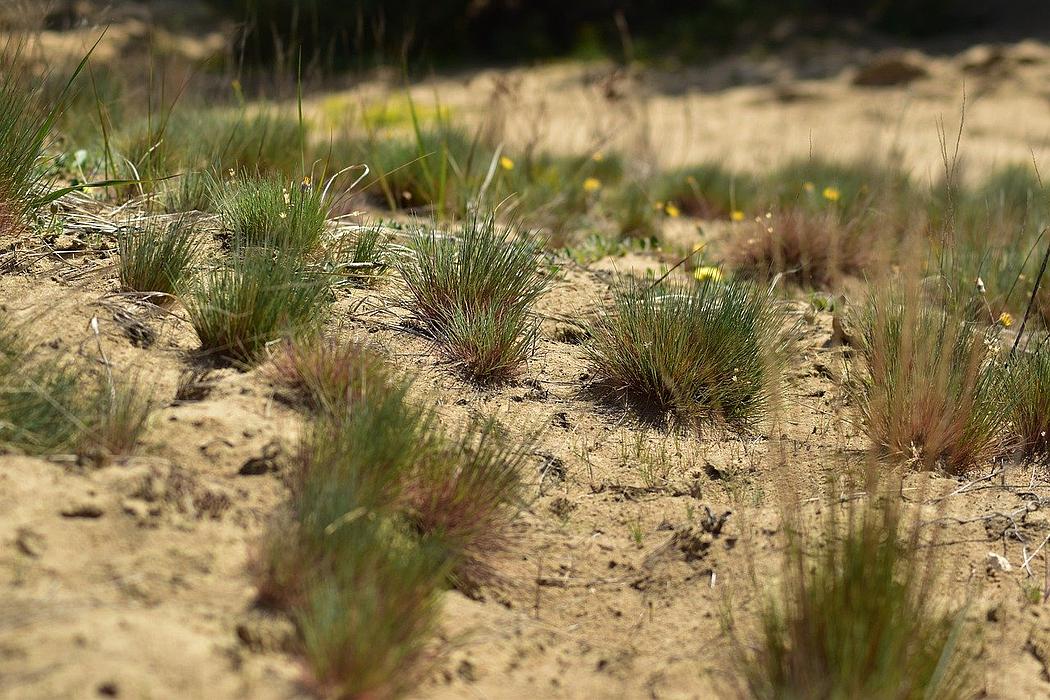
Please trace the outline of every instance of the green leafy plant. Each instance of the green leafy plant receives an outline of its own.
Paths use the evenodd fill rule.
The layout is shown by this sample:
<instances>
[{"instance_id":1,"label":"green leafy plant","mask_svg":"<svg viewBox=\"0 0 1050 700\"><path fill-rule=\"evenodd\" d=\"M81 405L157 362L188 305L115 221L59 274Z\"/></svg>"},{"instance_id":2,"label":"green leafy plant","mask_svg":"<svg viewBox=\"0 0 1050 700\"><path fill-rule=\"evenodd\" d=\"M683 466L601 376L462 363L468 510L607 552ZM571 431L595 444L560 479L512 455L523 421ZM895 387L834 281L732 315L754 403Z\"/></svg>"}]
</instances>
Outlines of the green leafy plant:
<instances>
[{"instance_id":1,"label":"green leafy plant","mask_svg":"<svg viewBox=\"0 0 1050 700\"><path fill-rule=\"evenodd\" d=\"M151 218L142 227L128 226L118 239L119 267L119 279L123 290L148 294L151 300L159 304L169 303L184 287L191 269L199 254L202 240L193 229L192 223L183 216L165 224Z\"/></svg>"},{"instance_id":2,"label":"green leafy plant","mask_svg":"<svg viewBox=\"0 0 1050 700\"><path fill-rule=\"evenodd\" d=\"M511 227L499 228L492 217L468 219L456 238L431 231L418 234L411 243L413 256L399 263L399 269L408 287L416 314L448 352L462 364L471 377L479 381L499 381L511 376L527 356L537 332L537 325L531 313L534 303L550 286L553 270L540 271L535 244Z\"/></svg>"},{"instance_id":3,"label":"green leafy plant","mask_svg":"<svg viewBox=\"0 0 1050 700\"><path fill-rule=\"evenodd\" d=\"M740 429L750 429L766 414L780 385L783 359L789 343L782 306L768 293L745 282L710 279L698 285L671 283L648 286L632 279L614 290L612 301L603 307L589 329L591 340L586 346L597 380L618 395L629 399L641 408L672 413L688 422L719 421Z\"/></svg>"}]
</instances>

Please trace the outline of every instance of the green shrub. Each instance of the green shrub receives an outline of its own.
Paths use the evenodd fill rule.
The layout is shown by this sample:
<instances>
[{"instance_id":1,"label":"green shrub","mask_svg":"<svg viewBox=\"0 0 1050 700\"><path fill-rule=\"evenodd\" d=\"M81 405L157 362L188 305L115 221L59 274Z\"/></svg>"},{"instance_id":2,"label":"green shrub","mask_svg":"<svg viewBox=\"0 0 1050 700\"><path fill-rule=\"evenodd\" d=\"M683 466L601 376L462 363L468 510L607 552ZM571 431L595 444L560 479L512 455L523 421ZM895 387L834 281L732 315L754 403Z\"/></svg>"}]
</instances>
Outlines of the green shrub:
<instances>
[{"instance_id":1,"label":"green shrub","mask_svg":"<svg viewBox=\"0 0 1050 700\"><path fill-rule=\"evenodd\" d=\"M590 325L587 349L596 378L616 393L644 408L673 413L688 421L715 420L743 430L752 427L765 415L779 387L782 362L789 342L784 332L785 317L781 306L769 293L744 282L711 278L697 285L671 283L651 286L632 280L613 290L613 298Z\"/></svg>"},{"instance_id":2,"label":"green shrub","mask_svg":"<svg viewBox=\"0 0 1050 700\"><path fill-rule=\"evenodd\" d=\"M1000 369L990 350L998 344L972 323L927 301L919 288L906 286L892 291L880 290L873 294L859 320L862 367L853 386L867 433L878 451L914 462L922 468L931 469L939 465L958 475L994 456L1001 449L1008 408L1003 395Z\"/></svg>"},{"instance_id":3,"label":"green shrub","mask_svg":"<svg viewBox=\"0 0 1050 700\"><path fill-rule=\"evenodd\" d=\"M508 378L528 355L537 333L537 324L532 315L533 304L549 287L553 274L552 270L540 271L536 245L511 227L499 228L493 218L469 218L456 238L431 231L418 234L411 244L414 255L398 265L408 287L416 315L475 380L496 381Z\"/></svg>"},{"instance_id":4,"label":"green shrub","mask_svg":"<svg viewBox=\"0 0 1050 700\"><path fill-rule=\"evenodd\" d=\"M779 591L763 610L761 632L753 654L741 650L739 664L749 698L796 698L949 699L973 697L972 672L965 663L966 634L961 613L944 613L934 602L933 589L939 574L934 552L919 545L914 533L905 532L895 492L883 499L865 501L863 505L851 505L845 518L837 513L841 506L829 503L822 530L823 542L806 542L800 531L797 514L792 516Z\"/></svg>"},{"instance_id":5,"label":"green shrub","mask_svg":"<svg viewBox=\"0 0 1050 700\"><path fill-rule=\"evenodd\" d=\"M120 256L119 275L121 287L124 291L146 293L154 303L165 304L171 301L184 287L192 266L198 257L202 239L193 231L192 223L182 216L166 224L150 219L141 227L128 227L118 239L118 252Z\"/></svg>"},{"instance_id":6,"label":"green shrub","mask_svg":"<svg viewBox=\"0 0 1050 700\"><path fill-rule=\"evenodd\" d=\"M185 301L188 316L200 339L203 349L241 362L251 362L259 356L267 344L284 336L306 334L317 328L329 300L330 290L324 277L304 268L298 260L263 249L250 249L234 252L229 261L206 272L189 293Z\"/></svg>"}]
</instances>

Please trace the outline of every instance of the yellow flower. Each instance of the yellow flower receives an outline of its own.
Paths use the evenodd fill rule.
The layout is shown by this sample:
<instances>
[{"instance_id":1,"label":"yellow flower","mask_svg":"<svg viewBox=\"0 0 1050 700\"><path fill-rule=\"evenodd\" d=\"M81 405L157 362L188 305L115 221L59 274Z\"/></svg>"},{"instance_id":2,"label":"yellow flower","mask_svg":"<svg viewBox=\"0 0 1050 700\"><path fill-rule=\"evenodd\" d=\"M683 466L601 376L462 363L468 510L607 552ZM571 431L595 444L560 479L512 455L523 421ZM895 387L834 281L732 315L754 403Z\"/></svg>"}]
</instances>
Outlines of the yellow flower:
<instances>
[{"instance_id":1,"label":"yellow flower","mask_svg":"<svg viewBox=\"0 0 1050 700\"><path fill-rule=\"evenodd\" d=\"M722 281L724 277L723 274L719 268L711 266L700 266L694 272L694 278L699 282L705 282L707 281L718 282Z\"/></svg>"},{"instance_id":2,"label":"yellow flower","mask_svg":"<svg viewBox=\"0 0 1050 700\"><path fill-rule=\"evenodd\" d=\"M1008 328L1012 326L1014 322L1014 320L1011 314L1007 312L1002 312L999 317L998 321L1004 328Z\"/></svg>"},{"instance_id":3,"label":"yellow flower","mask_svg":"<svg viewBox=\"0 0 1050 700\"><path fill-rule=\"evenodd\" d=\"M744 212L739 210L732 211L730 216L731 220L735 222L739 222L744 220L745 216Z\"/></svg>"},{"instance_id":4,"label":"yellow flower","mask_svg":"<svg viewBox=\"0 0 1050 700\"><path fill-rule=\"evenodd\" d=\"M812 193L815 189L815 185L811 182L808 181L803 183L803 189L807 192Z\"/></svg>"},{"instance_id":5,"label":"yellow flower","mask_svg":"<svg viewBox=\"0 0 1050 700\"><path fill-rule=\"evenodd\" d=\"M822 195L825 199L832 202L838 201L840 198L840 191L836 187L832 186L828 186L823 189Z\"/></svg>"},{"instance_id":6,"label":"yellow flower","mask_svg":"<svg viewBox=\"0 0 1050 700\"><path fill-rule=\"evenodd\" d=\"M514 169L514 161L510 158L506 156L501 156L499 160L499 164L501 168L508 171Z\"/></svg>"},{"instance_id":7,"label":"yellow flower","mask_svg":"<svg viewBox=\"0 0 1050 700\"><path fill-rule=\"evenodd\" d=\"M678 207L672 202L668 202L665 207L664 210L667 215L672 218L677 218L681 213Z\"/></svg>"},{"instance_id":8,"label":"yellow flower","mask_svg":"<svg viewBox=\"0 0 1050 700\"><path fill-rule=\"evenodd\" d=\"M593 157L592 155L592 160L595 162L602 162L604 159L604 155L601 151L594 153Z\"/></svg>"},{"instance_id":9,"label":"yellow flower","mask_svg":"<svg viewBox=\"0 0 1050 700\"><path fill-rule=\"evenodd\" d=\"M587 192L594 192L598 190L602 187L602 183L598 178L592 177L587 177L583 182L583 189Z\"/></svg>"}]
</instances>

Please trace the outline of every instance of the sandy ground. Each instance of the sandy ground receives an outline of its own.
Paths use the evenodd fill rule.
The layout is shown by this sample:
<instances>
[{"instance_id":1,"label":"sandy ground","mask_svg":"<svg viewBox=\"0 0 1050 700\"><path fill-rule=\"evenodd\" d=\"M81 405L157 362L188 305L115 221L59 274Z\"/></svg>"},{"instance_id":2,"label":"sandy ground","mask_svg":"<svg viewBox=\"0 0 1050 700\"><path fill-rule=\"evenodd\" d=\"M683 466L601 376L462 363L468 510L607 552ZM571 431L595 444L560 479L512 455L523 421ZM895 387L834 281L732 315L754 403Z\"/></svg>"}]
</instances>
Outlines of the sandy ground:
<instances>
[{"instance_id":1,"label":"sandy ground","mask_svg":"<svg viewBox=\"0 0 1050 700\"><path fill-rule=\"evenodd\" d=\"M417 374L416 398L437 402L441 419L455 425L473 414L495 415L514 430L545 429L529 474L531 502L515 524L513 547L493 560L498 577L472 596L445 593L439 661L415 695L420 698L699 698L727 694L732 686L732 652L720 614L729 602L745 629L780 565L779 509L785 493L804 493L815 513L828 479L862 463L864 444L840 388L842 355L828 346L832 318L825 313L803 323L801 345L788 370L789 387L777 419L752 438L713 431L671 435L640 423L625 409L598 404L586 394L589 372L581 346L559 340L560 319L584 316L606 292L610 274L657 264L651 257L632 256L581 267L564 260L560 280L540 304L542 340L519 379L499 389L479 389L463 381L433 347L398 328L403 296L393 278L373 292L353 291L337 302L331 327L378 346L394 365ZM0 698L288 698L303 695L298 662L287 654L290 624L255 611L247 563L272 510L285 498L282 455L294 448L302 416L279 401L264 371L216 370L205 398L175 401L179 374L194 366L195 337L178 306L172 315L149 314L114 297L116 266L113 257L90 253L0 276L0 301L15 318L30 319L42 352L73 352L98 362L100 355L89 321L97 316L103 350L118 372L148 372L160 403L138 455L101 469L81 468L69 459L0 458ZM436 79L418 87L469 117L504 109L507 140L529 141L536 114L544 114L542 142L554 149L633 147L665 167L716 157L742 168L763 168L812 149L844 157L877 155L895 144L916 173L936 173L941 166L936 119L955 129L964 80L968 97L964 156L973 169L1048 156L1050 47L1013 45L989 68L963 70L975 56L923 59L930 74L906 87L861 88L850 85L850 70L767 66L745 86L722 85L732 67L614 77L601 67L564 65ZM930 483L909 482L913 514L932 521L947 574L938 592L946 603L964 604L978 643L973 659L987 698L1025 698L1050 696L1050 607L1028 602L1025 589L1046 587L1048 560L1045 549L1021 565L1049 535L1050 476L1043 467L1008 465L1000 478L972 483L935 476ZM135 347L118 319L130 314L159 334L150 348ZM704 535L700 523L705 512L732 512L720 536ZM510 108L491 106L492 84L510 81ZM243 475L245 462L265 455L269 470ZM1010 572L988 567L989 551L1012 562ZM650 468L662 450L667 473ZM352 96L381 88L363 84Z\"/></svg>"}]
</instances>

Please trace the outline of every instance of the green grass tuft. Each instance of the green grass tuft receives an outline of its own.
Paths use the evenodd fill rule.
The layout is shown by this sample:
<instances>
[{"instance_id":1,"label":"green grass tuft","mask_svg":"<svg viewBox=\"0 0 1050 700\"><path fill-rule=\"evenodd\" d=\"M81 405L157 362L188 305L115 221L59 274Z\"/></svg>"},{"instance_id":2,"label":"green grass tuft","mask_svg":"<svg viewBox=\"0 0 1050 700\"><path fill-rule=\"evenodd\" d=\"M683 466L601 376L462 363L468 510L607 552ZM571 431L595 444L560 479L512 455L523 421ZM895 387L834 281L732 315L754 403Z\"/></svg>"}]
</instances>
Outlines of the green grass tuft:
<instances>
[{"instance_id":1,"label":"green grass tuft","mask_svg":"<svg viewBox=\"0 0 1050 700\"><path fill-rule=\"evenodd\" d=\"M458 433L441 439L429 452L421 457L406 483L404 496L408 519L422 535L435 537L455 554L457 577L475 580L489 572L485 559L502 550L507 545L508 527L521 508L524 496L522 479L532 447L531 441L519 442L509 440L498 423L491 419L473 421Z\"/></svg>"},{"instance_id":2,"label":"green grass tuft","mask_svg":"<svg viewBox=\"0 0 1050 700\"><path fill-rule=\"evenodd\" d=\"M1016 352L1008 362L1006 370L1006 395L1010 397L1010 420L1013 432L1017 435L1022 452L1026 458L1044 458L1050 454L1050 345L1044 340L1033 352Z\"/></svg>"},{"instance_id":3,"label":"green grass tuft","mask_svg":"<svg viewBox=\"0 0 1050 700\"><path fill-rule=\"evenodd\" d=\"M184 289L192 266L200 253L201 239L194 230L192 223L182 216L166 224L151 219L141 227L129 227L118 240L118 252L120 256L119 273L121 288L125 291L147 293L156 304L167 304Z\"/></svg>"},{"instance_id":4,"label":"green grass tuft","mask_svg":"<svg viewBox=\"0 0 1050 700\"><path fill-rule=\"evenodd\" d=\"M206 272L189 293L185 301L188 315L205 351L218 354L236 361L249 363L258 358L267 344L284 336L298 336L316 330L331 297L326 278L303 267L298 260L262 249L234 251L229 261Z\"/></svg>"},{"instance_id":5,"label":"green grass tuft","mask_svg":"<svg viewBox=\"0 0 1050 700\"><path fill-rule=\"evenodd\" d=\"M511 227L499 228L493 218L472 217L462 228L457 238L433 232L419 233L412 242L413 257L398 266L409 290L416 314L451 355L461 363L472 378L483 382L504 380L513 374L528 355L537 333L537 324L532 315L533 304L549 288L553 275L551 270L540 271L536 245Z\"/></svg>"},{"instance_id":6,"label":"green grass tuft","mask_svg":"<svg viewBox=\"0 0 1050 700\"><path fill-rule=\"evenodd\" d=\"M783 329L785 318L781 306L770 294L742 281L708 281L698 285L664 284L651 287L633 280L614 290L613 300L598 313L589 330L592 339L586 347L597 378L607 387L644 408L673 413L684 421L720 421L739 429L751 429L767 413L781 380L781 369L788 342Z\"/></svg>"},{"instance_id":7,"label":"green grass tuft","mask_svg":"<svg viewBox=\"0 0 1050 700\"><path fill-rule=\"evenodd\" d=\"M271 248L284 253L302 256L317 250L323 240L328 212L325 193L307 181L291 183L279 176L250 176L243 173L229 180L213 179L212 196L224 228L234 248L255 247Z\"/></svg>"}]
</instances>

